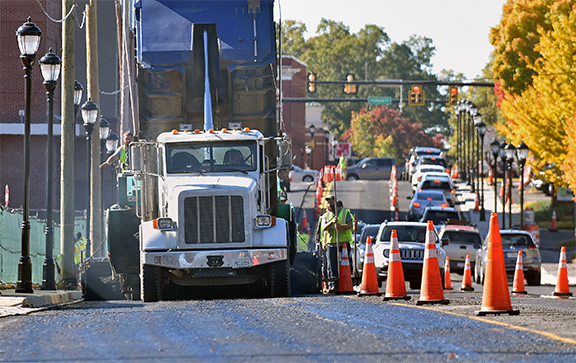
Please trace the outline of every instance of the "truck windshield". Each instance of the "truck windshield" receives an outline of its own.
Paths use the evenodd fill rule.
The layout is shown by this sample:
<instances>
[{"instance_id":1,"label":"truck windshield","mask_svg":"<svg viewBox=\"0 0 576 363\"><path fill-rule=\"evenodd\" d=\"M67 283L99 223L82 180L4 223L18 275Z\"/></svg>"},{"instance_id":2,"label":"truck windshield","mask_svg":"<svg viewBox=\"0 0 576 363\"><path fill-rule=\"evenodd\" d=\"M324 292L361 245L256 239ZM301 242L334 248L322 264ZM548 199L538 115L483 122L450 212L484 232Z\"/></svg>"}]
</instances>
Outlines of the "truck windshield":
<instances>
[{"instance_id":1,"label":"truck windshield","mask_svg":"<svg viewBox=\"0 0 576 363\"><path fill-rule=\"evenodd\" d=\"M256 142L223 142L221 143L206 143L198 144L182 143L166 144L166 159L167 173L171 174L178 173L191 173L193 172L206 173L214 172L255 171L257 166L256 153Z\"/></svg>"}]
</instances>

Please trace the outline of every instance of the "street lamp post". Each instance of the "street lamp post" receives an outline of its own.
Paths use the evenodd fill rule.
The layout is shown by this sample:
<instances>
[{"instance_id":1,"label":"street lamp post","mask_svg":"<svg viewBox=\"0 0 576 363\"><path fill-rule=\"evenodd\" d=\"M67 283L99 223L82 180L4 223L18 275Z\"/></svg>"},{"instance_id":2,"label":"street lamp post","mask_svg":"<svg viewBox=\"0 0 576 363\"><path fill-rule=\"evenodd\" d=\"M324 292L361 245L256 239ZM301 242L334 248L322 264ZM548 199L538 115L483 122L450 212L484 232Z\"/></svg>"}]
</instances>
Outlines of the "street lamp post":
<instances>
[{"instance_id":1,"label":"street lamp post","mask_svg":"<svg viewBox=\"0 0 576 363\"><path fill-rule=\"evenodd\" d=\"M81 104L82 97L83 91L83 87L81 83L76 80L74 82L74 108L75 112L74 116L76 117L77 114Z\"/></svg>"},{"instance_id":2,"label":"street lamp post","mask_svg":"<svg viewBox=\"0 0 576 363\"><path fill-rule=\"evenodd\" d=\"M305 151L307 155L308 166L310 169L311 158L311 154L312 150L308 144L306 145L305 146Z\"/></svg>"},{"instance_id":3,"label":"street lamp post","mask_svg":"<svg viewBox=\"0 0 576 363\"><path fill-rule=\"evenodd\" d=\"M485 221L484 193L484 183L483 172L484 174L483 162L484 158L483 157L484 153L483 152L484 138L486 130L486 124L480 120L483 118L479 112L476 117L479 121L476 126L480 139L478 158L480 163L480 176L481 180L479 184L480 188L480 221Z\"/></svg>"},{"instance_id":4,"label":"street lamp post","mask_svg":"<svg viewBox=\"0 0 576 363\"><path fill-rule=\"evenodd\" d=\"M329 160L328 149L328 145L330 137L330 133L328 129L326 129L324 130L325 142L325 165L328 165Z\"/></svg>"},{"instance_id":5,"label":"street lamp post","mask_svg":"<svg viewBox=\"0 0 576 363\"><path fill-rule=\"evenodd\" d=\"M108 155L113 154L118 147L119 141L119 136L114 132L110 130L106 139L106 148ZM115 192L114 184L115 178L115 174L116 168L111 168L111 173L110 192L111 200L110 205L113 205L116 198L114 197L116 193Z\"/></svg>"},{"instance_id":6,"label":"street lamp post","mask_svg":"<svg viewBox=\"0 0 576 363\"><path fill-rule=\"evenodd\" d=\"M33 23L32 24L30 16L25 24L19 27L16 33L20 54L20 58L23 65L25 84L25 111L24 115L25 123L24 154L24 191L22 233L22 242L21 255L18 266L18 279L16 292L23 293L32 293L32 265L30 257L30 231L29 212L30 190L30 150L31 120L30 116L31 110L31 74L42 34L41 30Z\"/></svg>"},{"instance_id":7,"label":"street lamp post","mask_svg":"<svg viewBox=\"0 0 576 363\"><path fill-rule=\"evenodd\" d=\"M511 141L505 148L506 158L507 156L508 167L509 183L508 187L509 203L509 228L512 229L512 164L513 162L516 149L512 144Z\"/></svg>"},{"instance_id":8,"label":"street lamp post","mask_svg":"<svg viewBox=\"0 0 576 363\"><path fill-rule=\"evenodd\" d=\"M501 229L505 229L506 201L505 197L506 193L505 188L506 190L507 172L507 159L505 151L504 151L507 145L506 142L502 142L504 143L500 144L499 149L500 156L502 160L503 166L503 173L502 190L504 190L502 201L502 225Z\"/></svg>"},{"instance_id":9,"label":"street lamp post","mask_svg":"<svg viewBox=\"0 0 576 363\"><path fill-rule=\"evenodd\" d=\"M311 124L309 128L310 136L311 134L311 139L309 145L311 150L310 157L310 168L313 169L314 169L313 158L313 152L315 145L314 137L316 130L316 128L314 124Z\"/></svg>"},{"instance_id":10,"label":"street lamp post","mask_svg":"<svg viewBox=\"0 0 576 363\"><path fill-rule=\"evenodd\" d=\"M101 116L99 123L99 128L100 150L100 160L99 164L102 164L106 158L106 153L105 155L106 147L106 140L108 135L110 131L110 123L105 119ZM101 174L101 183L100 187L101 195L104 195L105 191L104 190L104 174ZM104 199L101 197L101 210L105 209Z\"/></svg>"},{"instance_id":11,"label":"street lamp post","mask_svg":"<svg viewBox=\"0 0 576 363\"><path fill-rule=\"evenodd\" d=\"M498 141L494 140L491 144L492 156L493 154L494 161L492 166L493 168L493 173L494 195L494 212L496 213L498 212L497 207L497 200L498 196L497 191L497 160L499 153L499 149L500 145Z\"/></svg>"},{"instance_id":12,"label":"street lamp post","mask_svg":"<svg viewBox=\"0 0 576 363\"><path fill-rule=\"evenodd\" d=\"M474 193L476 192L477 164L476 157L476 149L477 139L474 130L475 122L475 118L478 112L478 109L474 103L470 102L469 112L470 114L470 120L469 124L470 132L470 169L469 184L471 187L471 192Z\"/></svg>"},{"instance_id":13,"label":"street lamp post","mask_svg":"<svg viewBox=\"0 0 576 363\"><path fill-rule=\"evenodd\" d=\"M86 251L91 251L90 230L90 188L89 188L91 177L90 163L92 134L98 114L98 107L90 98L81 106L82 118L84 122L83 126L84 126L86 132L87 148L87 188L86 221Z\"/></svg>"},{"instance_id":14,"label":"street lamp post","mask_svg":"<svg viewBox=\"0 0 576 363\"><path fill-rule=\"evenodd\" d=\"M43 83L46 89L48 108L47 152L47 216L45 233L46 237L46 255L43 267L43 271L42 290L56 290L55 279L55 267L53 258L54 242L52 197L53 181L53 118L54 92L57 86L61 67L61 60L56 54L52 53L52 48L50 48L48 53L40 59L40 66L44 81Z\"/></svg>"},{"instance_id":15,"label":"street lamp post","mask_svg":"<svg viewBox=\"0 0 576 363\"><path fill-rule=\"evenodd\" d=\"M521 209L520 220L520 229L524 229L524 214L523 216L524 210L524 168L526 160L528 155L529 149L527 145L522 141L516 148L517 155L520 165L520 185L521 189L520 198Z\"/></svg>"}]
</instances>

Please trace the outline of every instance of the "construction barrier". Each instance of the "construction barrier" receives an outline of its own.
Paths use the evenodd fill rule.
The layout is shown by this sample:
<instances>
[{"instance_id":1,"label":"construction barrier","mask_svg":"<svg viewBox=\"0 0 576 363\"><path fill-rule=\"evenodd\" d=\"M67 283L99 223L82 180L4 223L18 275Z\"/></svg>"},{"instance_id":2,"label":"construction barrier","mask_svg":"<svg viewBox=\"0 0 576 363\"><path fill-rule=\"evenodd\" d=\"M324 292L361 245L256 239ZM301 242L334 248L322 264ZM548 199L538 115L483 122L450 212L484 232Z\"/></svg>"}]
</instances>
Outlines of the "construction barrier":
<instances>
[{"instance_id":1,"label":"construction barrier","mask_svg":"<svg viewBox=\"0 0 576 363\"><path fill-rule=\"evenodd\" d=\"M372 240L370 236L367 237L365 256L363 268L362 273L362 279L360 291L357 296L374 295L380 295L379 290L378 279L376 271L373 252L372 245Z\"/></svg>"},{"instance_id":2,"label":"construction barrier","mask_svg":"<svg viewBox=\"0 0 576 363\"><path fill-rule=\"evenodd\" d=\"M549 231L553 232L557 232L558 231L556 223L556 212L554 209L552 213L551 224L549 230Z\"/></svg>"},{"instance_id":3,"label":"construction barrier","mask_svg":"<svg viewBox=\"0 0 576 363\"><path fill-rule=\"evenodd\" d=\"M522 251L518 251L517 262L516 261L515 273L513 283L512 294L517 295L522 295L527 294L524 283L524 275L522 257Z\"/></svg>"},{"instance_id":4,"label":"construction barrier","mask_svg":"<svg viewBox=\"0 0 576 363\"><path fill-rule=\"evenodd\" d=\"M419 299L416 304L418 305L427 304L448 304L450 300L444 299L444 293L440 271L438 257L438 251L435 242L435 235L433 223L432 221L428 221L426 237L422 278L421 291Z\"/></svg>"},{"instance_id":5,"label":"construction barrier","mask_svg":"<svg viewBox=\"0 0 576 363\"><path fill-rule=\"evenodd\" d=\"M573 295L569 290L569 284L567 270L567 266L566 251L565 246L562 246L560 256L559 264L558 268L557 281L555 289L553 296L561 298L567 298Z\"/></svg>"},{"instance_id":6,"label":"construction barrier","mask_svg":"<svg viewBox=\"0 0 576 363\"><path fill-rule=\"evenodd\" d=\"M445 260L444 277L444 290L453 290L451 282L450 269L449 256L446 256Z\"/></svg>"},{"instance_id":7,"label":"construction barrier","mask_svg":"<svg viewBox=\"0 0 576 363\"><path fill-rule=\"evenodd\" d=\"M345 242L342 249L342 257L341 257L339 274L337 294L341 294L350 293L354 293L352 281L351 277L351 273L348 255L348 250Z\"/></svg>"},{"instance_id":8,"label":"construction barrier","mask_svg":"<svg viewBox=\"0 0 576 363\"><path fill-rule=\"evenodd\" d=\"M391 235L391 243L388 270L388 274L386 284L386 292L383 301L394 300L410 300L411 297L407 295L406 287L398 242L397 234L396 230L392 230Z\"/></svg>"},{"instance_id":9,"label":"construction barrier","mask_svg":"<svg viewBox=\"0 0 576 363\"><path fill-rule=\"evenodd\" d=\"M470 256L468 253L466 256L465 262L465 266L463 275L463 279L461 284L460 291L474 291L474 288L472 287L471 268L470 260Z\"/></svg>"}]
</instances>

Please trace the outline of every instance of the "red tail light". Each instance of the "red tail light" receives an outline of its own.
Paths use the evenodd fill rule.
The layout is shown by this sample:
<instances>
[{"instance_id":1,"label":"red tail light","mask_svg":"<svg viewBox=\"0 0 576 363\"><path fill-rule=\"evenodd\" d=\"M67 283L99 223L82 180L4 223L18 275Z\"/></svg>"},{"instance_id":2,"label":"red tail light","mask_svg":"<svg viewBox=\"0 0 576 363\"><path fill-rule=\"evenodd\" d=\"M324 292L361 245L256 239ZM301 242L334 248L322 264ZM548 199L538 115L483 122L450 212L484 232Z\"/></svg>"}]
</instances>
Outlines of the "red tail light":
<instances>
[{"instance_id":1,"label":"red tail light","mask_svg":"<svg viewBox=\"0 0 576 363\"><path fill-rule=\"evenodd\" d=\"M413 205L415 208L418 208L422 205L420 203L416 202L414 202Z\"/></svg>"},{"instance_id":2,"label":"red tail light","mask_svg":"<svg viewBox=\"0 0 576 363\"><path fill-rule=\"evenodd\" d=\"M530 249L534 249L535 250L538 248L534 245L530 245L526 248Z\"/></svg>"},{"instance_id":3,"label":"red tail light","mask_svg":"<svg viewBox=\"0 0 576 363\"><path fill-rule=\"evenodd\" d=\"M449 205L447 204L441 204L441 207L445 208L443 207L449 207Z\"/></svg>"}]
</instances>

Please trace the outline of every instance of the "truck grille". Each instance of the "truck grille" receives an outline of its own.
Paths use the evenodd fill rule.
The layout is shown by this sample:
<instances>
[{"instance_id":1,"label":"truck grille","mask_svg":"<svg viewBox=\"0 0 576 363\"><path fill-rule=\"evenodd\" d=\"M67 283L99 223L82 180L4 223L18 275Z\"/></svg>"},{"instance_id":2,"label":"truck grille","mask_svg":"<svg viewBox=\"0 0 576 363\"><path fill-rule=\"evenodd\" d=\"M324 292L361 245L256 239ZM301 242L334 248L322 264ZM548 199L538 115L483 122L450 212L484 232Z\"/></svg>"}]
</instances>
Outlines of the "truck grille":
<instances>
[{"instance_id":1,"label":"truck grille","mask_svg":"<svg viewBox=\"0 0 576 363\"><path fill-rule=\"evenodd\" d=\"M243 198L240 196L208 196L204 197L188 197L184 199L184 236L186 244L231 243L241 243L245 241Z\"/></svg>"},{"instance_id":2,"label":"truck grille","mask_svg":"<svg viewBox=\"0 0 576 363\"><path fill-rule=\"evenodd\" d=\"M424 259L424 249L408 249L400 248L400 255L402 260L420 260L420 261ZM390 253L390 249L386 249L383 251L384 257L389 258Z\"/></svg>"}]
</instances>

